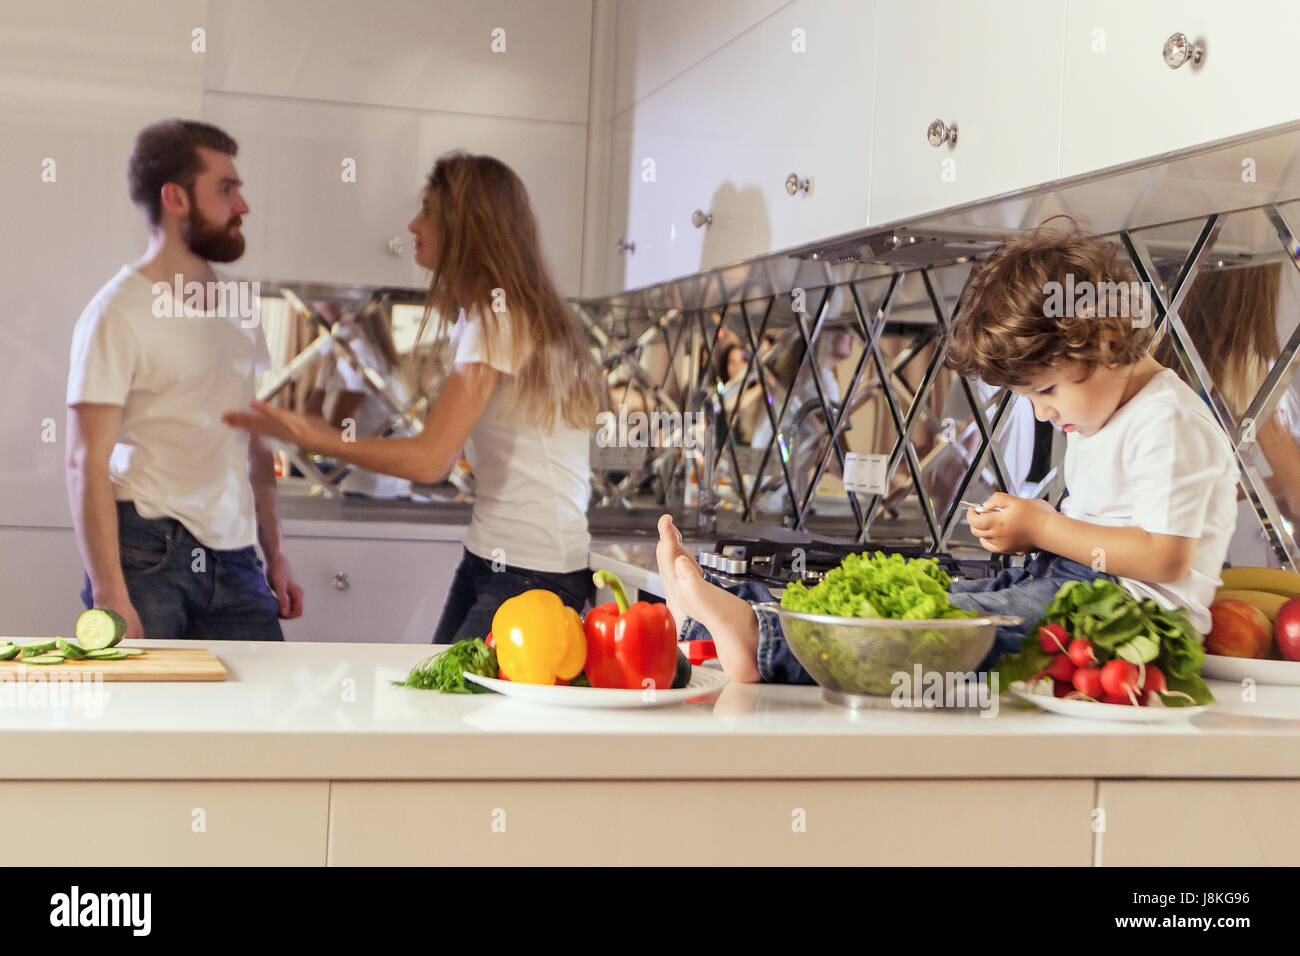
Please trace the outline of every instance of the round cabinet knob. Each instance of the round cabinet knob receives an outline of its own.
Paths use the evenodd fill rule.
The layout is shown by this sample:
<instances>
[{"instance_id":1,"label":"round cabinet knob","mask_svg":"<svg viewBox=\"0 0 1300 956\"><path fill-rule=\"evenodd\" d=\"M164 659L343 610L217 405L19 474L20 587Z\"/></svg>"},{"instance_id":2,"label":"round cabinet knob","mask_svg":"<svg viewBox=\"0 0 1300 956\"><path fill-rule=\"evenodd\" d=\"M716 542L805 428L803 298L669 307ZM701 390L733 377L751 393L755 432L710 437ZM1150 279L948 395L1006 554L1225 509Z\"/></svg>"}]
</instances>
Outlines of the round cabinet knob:
<instances>
[{"instance_id":1,"label":"round cabinet knob","mask_svg":"<svg viewBox=\"0 0 1300 956\"><path fill-rule=\"evenodd\" d=\"M927 130L927 140L931 146L937 148L947 143L955 147L958 137L958 132L956 124L948 125L939 119L935 119L929 126Z\"/></svg>"},{"instance_id":2,"label":"round cabinet knob","mask_svg":"<svg viewBox=\"0 0 1300 956\"><path fill-rule=\"evenodd\" d=\"M810 192L811 188L811 178L800 178L797 173L790 173L785 182L785 187L788 194L792 196L796 195L801 192L806 194Z\"/></svg>"},{"instance_id":3,"label":"round cabinet knob","mask_svg":"<svg viewBox=\"0 0 1300 956\"><path fill-rule=\"evenodd\" d=\"M335 590L344 591L348 589L350 585L348 575L344 572L340 571L335 574L332 579L332 585Z\"/></svg>"},{"instance_id":4,"label":"round cabinet knob","mask_svg":"<svg viewBox=\"0 0 1300 956\"><path fill-rule=\"evenodd\" d=\"M1190 61L1194 65L1199 64L1203 58L1205 52L1203 46L1193 43L1184 33L1178 32L1170 36L1166 41L1163 47L1162 53L1164 61L1169 68L1176 69Z\"/></svg>"},{"instance_id":5,"label":"round cabinet knob","mask_svg":"<svg viewBox=\"0 0 1300 956\"><path fill-rule=\"evenodd\" d=\"M627 254L634 254L635 250L635 242L620 238L616 244L616 248L620 253Z\"/></svg>"},{"instance_id":6,"label":"round cabinet knob","mask_svg":"<svg viewBox=\"0 0 1300 956\"><path fill-rule=\"evenodd\" d=\"M701 210L697 209L692 214L691 221L694 227L698 229L710 224L713 218L712 214L705 213Z\"/></svg>"}]
</instances>

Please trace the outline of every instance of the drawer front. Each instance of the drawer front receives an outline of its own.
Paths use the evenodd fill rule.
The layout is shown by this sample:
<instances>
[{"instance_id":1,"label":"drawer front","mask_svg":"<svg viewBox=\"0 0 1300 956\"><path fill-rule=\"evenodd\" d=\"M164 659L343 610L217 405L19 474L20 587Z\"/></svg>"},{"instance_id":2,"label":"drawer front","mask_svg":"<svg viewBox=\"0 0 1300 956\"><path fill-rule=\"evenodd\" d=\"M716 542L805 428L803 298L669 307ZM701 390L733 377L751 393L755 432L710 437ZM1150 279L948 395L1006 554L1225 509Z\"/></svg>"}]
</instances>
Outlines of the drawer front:
<instances>
[{"instance_id":1,"label":"drawer front","mask_svg":"<svg viewBox=\"0 0 1300 956\"><path fill-rule=\"evenodd\" d=\"M1100 864L1106 866L1291 866L1300 856L1300 831L1295 824L1297 808L1300 804L1300 781L1101 781L1099 805L1105 812L1105 829L1101 837ZM1175 813L1178 826L1160 839L1153 838L1155 824L1168 818Z\"/></svg>"},{"instance_id":2,"label":"drawer front","mask_svg":"<svg viewBox=\"0 0 1300 956\"><path fill-rule=\"evenodd\" d=\"M1091 859L1093 782L1083 781L872 781L404 782L335 782L331 788L330 865L669 864L1037 864L1087 865Z\"/></svg>"},{"instance_id":3,"label":"drawer front","mask_svg":"<svg viewBox=\"0 0 1300 956\"><path fill-rule=\"evenodd\" d=\"M329 790L328 782L170 782L42 781L0 783L0 815L11 820L32 820L35 814L52 825L8 827L5 837L4 861L10 866L213 866L258 865L310 866L324 863ZM66 826L62 824L88 815L102 817L106 825Z\"/></svg>"},{"instance_id":4,"label":"drawer front","mask_svg":"<svg viewBox=\"0 0 1300 956\"><path fill-rule=\"evenodd\" d=\"M428 643L434 635L463 548L460 542L286 537L285 548L296 577L304 591L304 613L300 619L282 622L286 640L313 641L404 643Z\"/></svg>"}]
</instances>

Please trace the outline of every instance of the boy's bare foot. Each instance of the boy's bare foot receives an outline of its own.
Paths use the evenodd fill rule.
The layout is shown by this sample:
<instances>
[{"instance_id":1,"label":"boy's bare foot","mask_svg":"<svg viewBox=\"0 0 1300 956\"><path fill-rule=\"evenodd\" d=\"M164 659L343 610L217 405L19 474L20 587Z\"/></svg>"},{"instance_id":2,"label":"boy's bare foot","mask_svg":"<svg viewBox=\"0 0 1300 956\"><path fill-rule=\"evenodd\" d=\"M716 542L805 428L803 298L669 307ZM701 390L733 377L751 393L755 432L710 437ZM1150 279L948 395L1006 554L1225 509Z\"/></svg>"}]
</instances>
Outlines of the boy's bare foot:
<instances>
[{"instance_id":1,"label":"boy's bare foot","mask_svg":"<svg viewBox=\"0 0 1300 956\"><path fill-rule=\"evenodd\" d=\"M664 514L658 522L659 540L656 550L657 567L665 589L665 601L679 629L687 616L699 621L709 632L715 643L719 661L730 678L742 682L755 682L761 679L757 666L758 621L753 610L745 600L706 581L698 564L684 550L680 534L674 526L670 515Z\"/></svg>"}]
</instances>

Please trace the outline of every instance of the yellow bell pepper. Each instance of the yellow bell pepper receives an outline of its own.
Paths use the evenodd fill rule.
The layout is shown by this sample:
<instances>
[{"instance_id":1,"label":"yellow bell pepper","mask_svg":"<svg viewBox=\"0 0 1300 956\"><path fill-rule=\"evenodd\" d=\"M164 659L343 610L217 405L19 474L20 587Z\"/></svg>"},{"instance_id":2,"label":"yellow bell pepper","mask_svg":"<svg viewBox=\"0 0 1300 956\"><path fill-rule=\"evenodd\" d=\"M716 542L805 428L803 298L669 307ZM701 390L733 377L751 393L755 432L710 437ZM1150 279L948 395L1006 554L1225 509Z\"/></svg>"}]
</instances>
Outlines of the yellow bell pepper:
<instances>
[{"instance_id":1,"label":"yellow bell pepper","mask_svg":"<svg viewBox=\"0 0 1300 956\"><path fill-rule=\"evenodd\" d=\"M586 639L578 613L565 605L555 593L541 589L532 589L503 602L495 613L492 624L499 668L503 677L512 681L537 684L556 684L557 678L567 681L581 673L586 661Z\"/></svg>"}]
</instances>

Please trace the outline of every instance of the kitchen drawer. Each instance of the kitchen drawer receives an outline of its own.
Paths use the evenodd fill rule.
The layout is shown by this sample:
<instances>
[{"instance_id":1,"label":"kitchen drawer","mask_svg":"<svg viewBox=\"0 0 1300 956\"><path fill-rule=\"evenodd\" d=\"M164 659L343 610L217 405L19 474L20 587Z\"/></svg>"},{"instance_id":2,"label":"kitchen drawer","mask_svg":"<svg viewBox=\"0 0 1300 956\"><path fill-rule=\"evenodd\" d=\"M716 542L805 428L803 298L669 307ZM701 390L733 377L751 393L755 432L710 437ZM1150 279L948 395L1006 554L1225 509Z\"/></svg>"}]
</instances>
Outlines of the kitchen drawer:
<instances>
[{"instance_id":1,"label":"kitchen drawer","mask_svg":"<svg viewBox=\"0 0 1300 956\"><path fill-rule=\"evenodd\" d=\"M1209 0L1068 0L1060 166L1062 175L1073 175L1278 124L1300 119L1295 89L1294 44L1300 36L1300 5L1291 0L1247 0L1237 3ZM1198 66L1189 62L1173 70L1162 60L1164 42L1177 31L1203 43L1206 55Z\"/></svg>"},{"instance_id":2,"label":"kitchen drawer","mask_svg":"<svg viewBox=\"0 0 1300 956\"><path fill-rule=\"evenodd\" d=\"M7 866L236 866L245 865L310 866L324 863L329 790L328 782L226 782L94 781L60 782L0 782L0 815L9 820L48 819L50 826L10 826L5 833L4 859ZM61 825L85 817L89 808L102 810L103 825Z\"/></svg>"},{"instance_id":3,"label":"kitchen drawer","mask_svg":"<svg viewBox=\"0 0 1300 956\"><path fill-rule=\"evenodd\" d=\"M1100 781L1098 805L1105 810L1105 829L1101 836L1100 864L1104 866L1291 866L1300 856L1300 830L1296 826L1296 809L1300 804L1300 781L1220 780L1184 781ZM1157 829L1158 822L1176 820L1176 828Z\"/></svg>"},{"instance_id":4,"label":"kitchen drawer","mask_svg":"<svg viewBox=\"0 0 1300 956\"><path fill-rule=\"evenodd\" d=\"M311 641L406 643L428 643L432 638L443 609L454 571L464 551L460 542L298 537L286 537L283 542L296 578L304 590L304 616L282 624L286 640Z\"/></svg>"},{"instance_id":5,"label":"kitchen drawer","mask_svg":"<svg viewBox=\"0 0 1300 956\"><path fill-rule=\"evenodd\" d=\"M871 223L882 224L1056 179L1061 128L1062 48L1066 13L1064 0L1001 0L960 4L944 0L911 0L907 3L879 3L876 28L876 98L871 171ZM957 144L930 145L926 132L934 119L958 127ZM1101 115L1089 116L1089 129L1102 122Z\"/></svg>"},{"instance_id":6,"label":"kitchen drawer","mask_svg":"<svg viewBox=\"0 0 1300 956\"><path fill-rule=\"evenodd\" d=\"M1091 857L1090 817L1094 788L1093 781L808 781L460 782L336 782L331 785L329 863L335 865L635 864L640 865L875 864L966 865L1041 864L1088 865Z\"/></svg>"}]
</instances>

